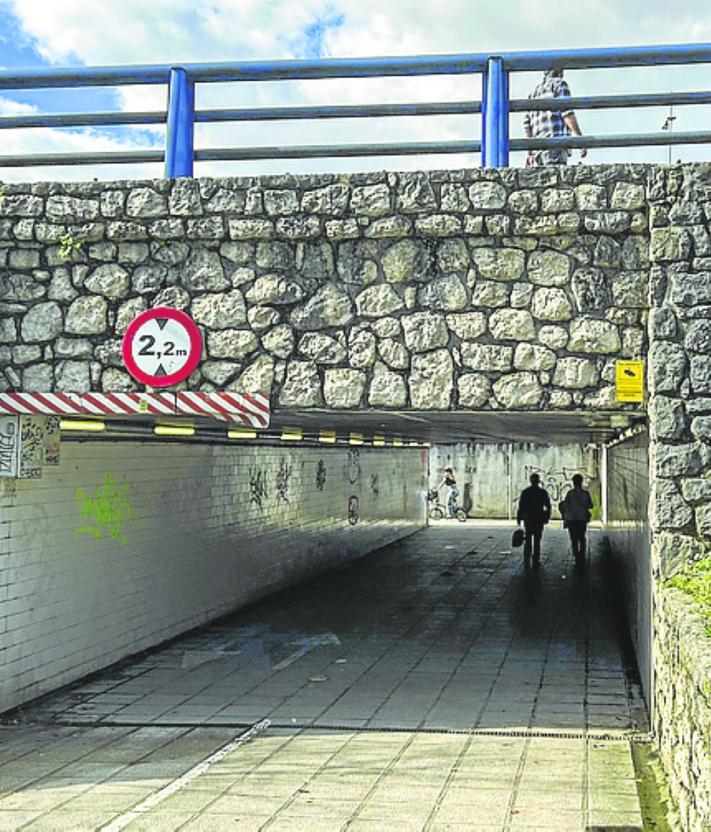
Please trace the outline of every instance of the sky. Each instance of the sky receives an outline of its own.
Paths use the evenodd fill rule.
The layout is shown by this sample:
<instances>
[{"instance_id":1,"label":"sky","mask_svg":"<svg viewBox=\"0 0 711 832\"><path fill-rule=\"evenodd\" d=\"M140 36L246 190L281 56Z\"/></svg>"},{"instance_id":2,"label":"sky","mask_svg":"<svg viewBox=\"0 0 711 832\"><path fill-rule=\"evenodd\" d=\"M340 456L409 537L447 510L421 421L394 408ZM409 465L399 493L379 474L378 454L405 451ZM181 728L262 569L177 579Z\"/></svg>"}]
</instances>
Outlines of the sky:
<instances>
[{"instance_id":1,"label":"sky","mask_svg":"<svg viewBox=\"0 0 711 832\"><path fill-rule=\"evenodd\" d=\"M416 55L711 42L711 5L705 0L520 0L357 0L120 0L0 0L0 68L11 69L93 66ZM463 100L480 99L481 78L468 75L378 79L337 79L322 81L202 84L197 87L197 108ZM196 147L217 147L468 140L480 137L480 116L464 116L197 125ZM5 90L0 79L0 116L39 112L134 111L165 109L167 93L164 85L56 90ZM135 127L2 130L0 155L162 148L164 127ZM565 74L574 95L711 90L711 63L685 67L571 71ZM464 167L480 165L479 156L438 156L197 163L196 175L250 175L259 173ZM668 107L578 112L584 134L657 131L668 116ZM24 169L0 167L0 180L121 178L162 176L161 164ZM667 147L590 151L586 163L621 161L667 162ZM711 105L675 108L675 131L711 130ZM679 146L672 149L672 161L711 160L711 146ZM512 97L525 97L538 80L537 74L521 73L511 77ZM521 115L511 115L511 137L522 136ZM523 154L512 154L512 165L522 165Z\"/></svg>"}]
</instances>

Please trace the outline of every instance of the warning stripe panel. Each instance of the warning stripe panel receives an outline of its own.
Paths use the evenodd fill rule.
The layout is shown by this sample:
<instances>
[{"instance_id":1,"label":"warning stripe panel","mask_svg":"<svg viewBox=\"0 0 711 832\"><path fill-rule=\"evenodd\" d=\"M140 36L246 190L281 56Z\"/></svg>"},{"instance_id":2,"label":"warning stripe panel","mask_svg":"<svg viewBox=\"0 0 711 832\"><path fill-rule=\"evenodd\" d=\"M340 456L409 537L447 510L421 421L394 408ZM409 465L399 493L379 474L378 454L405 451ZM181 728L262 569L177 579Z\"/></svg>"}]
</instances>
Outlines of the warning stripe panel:
<instances>
[{"instance_id":1,"label":"warning stripe panel","mask_svg":"<svg viewBox=\"0 0 711 832\"><path fill-rule=\"evenodd\" d=\"M267 428L270 420L269 396L262 394L250 394L235 392L208 392L191 391L174 393L165 392L153 393L122 392L112 393L51 393L47 392L27 393L16 392L0 393L0 414L91 415L116 416L129 416L142 414L206 416L228 422L233 421L256 428Z\"/></svg>"}]
</instances>

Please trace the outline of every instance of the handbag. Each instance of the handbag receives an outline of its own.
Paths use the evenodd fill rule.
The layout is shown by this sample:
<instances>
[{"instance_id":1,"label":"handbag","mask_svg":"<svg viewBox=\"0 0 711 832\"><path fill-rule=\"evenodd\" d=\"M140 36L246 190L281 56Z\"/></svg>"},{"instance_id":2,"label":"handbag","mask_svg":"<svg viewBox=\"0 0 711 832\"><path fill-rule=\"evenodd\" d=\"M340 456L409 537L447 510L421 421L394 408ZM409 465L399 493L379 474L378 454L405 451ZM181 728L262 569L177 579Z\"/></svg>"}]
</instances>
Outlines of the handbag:
<instances>
[{"instance_id":1,"label":"handbag","mask_svg":"<svg viewBox=\"0 0 711 832\"><path fill-rule=\"evenodd\" d=\"M512 548L517 548L524 544L525 536L523 529L517 527L513 532L512 536L511 543Z\"/></svg>"}]
</instances>

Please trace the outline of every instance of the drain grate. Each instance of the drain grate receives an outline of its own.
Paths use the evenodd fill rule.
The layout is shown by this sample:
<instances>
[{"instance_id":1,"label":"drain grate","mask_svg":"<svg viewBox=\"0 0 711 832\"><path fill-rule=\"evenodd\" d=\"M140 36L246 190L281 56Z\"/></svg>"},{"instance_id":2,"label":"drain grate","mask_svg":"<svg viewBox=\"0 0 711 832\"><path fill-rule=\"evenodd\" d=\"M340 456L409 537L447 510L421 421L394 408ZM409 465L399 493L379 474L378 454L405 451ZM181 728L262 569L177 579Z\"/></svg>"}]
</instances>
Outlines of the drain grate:
<instances>
[{"instance_id":1,"label":"drain grate","mask_svg":"<svg viewBox=\"0 0 711 832\"><path fill-rule=\"evenodd\" d=\"M513 728L509 729L427 727L417 728L402 726L357 726L341 723L318 723L299 721L286 721L270 720L270 728L315 731L345 731L365 733L413 733L451 735L486 736L508 738L583 739L596 742L624 741L641 743L653 741L651 733L647 732L612 733L604 731L574 731ZM46 727L57 727L88 728L99 727L136 728L150 727L171 729L178 728L238 729L252 726L253 722L218 721L204 722L175 721L155 723L143 721L117 720L84 721L80 720L54 720L48 721L22 724L37 724Z\"/></svg>"}]
</instances>

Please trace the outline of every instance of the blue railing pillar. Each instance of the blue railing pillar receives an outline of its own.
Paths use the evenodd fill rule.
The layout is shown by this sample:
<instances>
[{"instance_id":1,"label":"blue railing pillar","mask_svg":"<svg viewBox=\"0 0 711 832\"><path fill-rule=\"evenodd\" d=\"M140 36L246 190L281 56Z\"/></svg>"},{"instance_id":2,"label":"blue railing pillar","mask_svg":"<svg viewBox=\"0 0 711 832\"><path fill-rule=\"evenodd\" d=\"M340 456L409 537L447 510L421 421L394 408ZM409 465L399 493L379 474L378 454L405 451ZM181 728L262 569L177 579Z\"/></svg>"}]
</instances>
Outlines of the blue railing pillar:
<instances>
[{"instance_id":1,"label":"blue railing pillar","mask_svg":"<svg viewBox=\"0 0 711 832\"><path fill-rule=\"evenodd\" d=\"M482 115L483 126L482 133L482 167L508 167L509 161L509 73L505 70L503 59L499 57L488 58L486 71L483 78Z\"/></svg>"},{"instance_id":2,"label":"blue railing pillar","mask_svg":"<svg viewBox=\"0 0 711 832\"><path fill-rule=\"evenodd\" d=\"M186 70L182 68L172 68L170 73L168 111L166 135L165 178L193 177L194 145L195 95L194 83L188 78Z\"/></svg>"}]
</instances>

